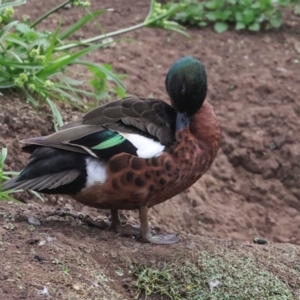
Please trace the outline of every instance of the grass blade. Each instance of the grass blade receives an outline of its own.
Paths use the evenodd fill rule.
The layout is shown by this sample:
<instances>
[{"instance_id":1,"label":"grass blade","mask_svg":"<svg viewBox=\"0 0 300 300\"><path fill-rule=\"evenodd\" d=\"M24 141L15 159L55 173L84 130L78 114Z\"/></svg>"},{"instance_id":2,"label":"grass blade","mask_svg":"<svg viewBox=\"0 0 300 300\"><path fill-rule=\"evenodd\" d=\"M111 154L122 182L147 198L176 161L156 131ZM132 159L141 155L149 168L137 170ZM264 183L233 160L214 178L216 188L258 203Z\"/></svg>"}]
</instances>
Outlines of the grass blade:
<instances>
[{"instance_id":1,"label":"grass blade","mask_svg":"<svg viewBox=\"0 0 300 300\"><path fill-rule=\"evenodd\" d=\"M41 195L41 194L35 191L31 190L28 191L31 193L36 197L43 202L44 202L44 199Z\"/></svg>"},{"instance_id":2,"label":"grass blade","mask_svg":"<svg viewBox=\"0 0 300 300\"><path fill-rule=\"evenodd\" d=\"M0 10L2 10L8 7L12 7L21 5L26 3L26 0L17 0L19 1L9 2L5 3L0 5Z\"/></svg>"},{"instance_id":3,"label":"grass blade","mask_svg":"<svg viewBox=\"0 0 300 300\"><path fill-rule=\"evenodd\" d=\"M99 45L94 45L87 48L81 50L73 54L68 55L64 55L64 56L59 58L50 65L42 70L37 74L36 75L40 77L47 77L52 75L56 73L62 68L72 63L78 58L95 50L101 46L101 44L97 44Z\"/></svg>"},{"instance_id":4,"label":"grass blade","mask_svg":"<svg viewBox=\"0 0 300 300\"><path fill-rule=\"evenodd\" d=\"M92 67L97 69L104 73L108 77L112 79L117 85L125 91L126 89L126 88L120 79L113 73L101 65L99 64L92 63L88 61L81 60L77 60L73 63L80 64Z\"/></svg>"},{"instance_id":5,"label":"grass blade","mask_svg":"<svg viewBox=\"0 0 300 300\"><path fill-rule=\"evenodd\" d=\"M10 60L6 60L0 59L0 64L1 66L12 67L23 69L37 70L42 69L42 66L40 65L35 64L31 63L18 62Z\"/></svg>"},{"instance_id":6,"label":"grass blade","mask_svg":"<svg viewBox=\"0 0 300 300\"><path fill-rule=\"evenodd\" d=\"M46 100L50 107L52 112L53 117L53 121L56 132L60 126L61 128L64 124L62 117L56 105L52 100L47 97Z\"/></svg>"},{"instance_id":7,"label":"grass blade","mask_svg":"<svg viewBox=\"0 0 300 300\"><path fill-rule=\"evenodd\" d=\"M8 81L4 82L1 82L0 85L0 90L11 88L15 87L15 83L12 81Z\"/></svg>"},{"instance_id":8,"label":"grass blade","mask_svg":"<svg viewBox=\"0 0 300 300\"><path fill-rule=\"evenodd\" d=\"M69 1L66 1L60 4L49 11L47 12L36 20L30 27L33 28L41 22L52 14L54 13L68 4L71 3L71 0L67 0Z\"/></svg>"},{"instance_id":9,"label":"grass blade","mask_svg":"<svg viewBox=\"0 0 300 300\"><path fill-rule=\"evenodd\" d=\"M67 38L83 26L88 22L94 18L106 12L105 8L104 10L99 10L88 14L83 17L78 21L62 33L59 35L59 39L62 40L66 39Z\"/></svg>"},{"instance_id":10,"label":"grass blade","mask_svg":"<svg viewBox=\"0 0 300 300\"><path fill-rule=\"evenodd\" d=\"M52 36L51 42L50 45L47 50L44 63L44 66L46 66L49 61L50 60L55 48L57 40L58 33L59 33L61 23L60 25L60 22Z\"/></svg>"},{"instance_id":11,"label":"grass blade","mask_svg":"<svg viewBox=\"0 0 300 300\"><path fill-rule=\"evenodd\" d=\"M7 36L6 35L5 40L13 43L23 47L24 49L28 50L29 46L29 45L24 42L23 42L19 39L13 38L15 37Z\"/></svg>"},{"instance_id":12,"label":"grass blade","mask_svg":"<svg viewBox=\"0 0 300 300\"><path fill-rule=\"evenodd\" d=\"M17 24L20 22L18 21L15 21L11 22L5 26L3 28L0 32L0 40L1 42L7 32Z\"/></svg>"}]
</instances>

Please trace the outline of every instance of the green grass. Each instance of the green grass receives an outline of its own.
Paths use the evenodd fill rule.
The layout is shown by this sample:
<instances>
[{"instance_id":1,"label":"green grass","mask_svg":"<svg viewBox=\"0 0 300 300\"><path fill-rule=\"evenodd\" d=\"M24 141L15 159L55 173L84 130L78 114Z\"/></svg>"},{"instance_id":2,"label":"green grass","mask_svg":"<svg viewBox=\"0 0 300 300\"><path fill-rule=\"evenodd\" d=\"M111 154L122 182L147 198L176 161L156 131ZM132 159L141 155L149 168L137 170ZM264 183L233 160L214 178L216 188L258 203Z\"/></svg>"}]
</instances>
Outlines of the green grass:
<instances>
[{"instance_id":1,"label":"green grass","mask_svg":"<svg viewBox=\"0 0 300 300\"><path fill-rule=\"evenodd\" d=\"M263 26L266 28L279 28L282 24L282 7L294 7L295 13L300 13L300 5L298 0L208 0L204 1L196 0L184 0L180 2L185 6L182 10L175 15L174 20L186 24L190 24L202 27L212 23L214 26L215 31L220 33L226 31L231 24L238 30L246 29L252 31L259 31ZM166 10L174 2L170 2L163 6Z\"/></svg>"},{"instance_id":2,"label":"green grass","mask_svg":"<svg viewBox=\"0 0 300 300\"><path fill-rule=\"evenodd\" d=\"M146 299L150 296L155 294L168 296L169 299L176 300L205 300L209 299L236 300L269 299L267 300L293 300L293 296L285 284L277 277L265 269L260 267L252 258L244 257L240 257L234 253L221 253L217 254L201 251L198 258L191 260L189 255L182 260L169 264L150 266L137 266L135 274L137 278L133 286L137 289L136 299Z\"/></svg>"}]
</instances>

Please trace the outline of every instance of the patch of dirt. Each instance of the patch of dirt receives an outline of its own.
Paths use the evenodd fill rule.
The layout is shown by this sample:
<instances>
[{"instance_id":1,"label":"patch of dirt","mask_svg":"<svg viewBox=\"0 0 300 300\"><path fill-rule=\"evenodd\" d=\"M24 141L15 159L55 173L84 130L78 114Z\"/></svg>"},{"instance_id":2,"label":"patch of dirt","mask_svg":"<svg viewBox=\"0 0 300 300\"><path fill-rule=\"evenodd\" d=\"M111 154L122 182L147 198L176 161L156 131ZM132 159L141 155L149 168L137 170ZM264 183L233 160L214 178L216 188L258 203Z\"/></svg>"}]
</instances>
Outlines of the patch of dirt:
<instances>
[{"instance_id":1,"label":"patch of dirt","mask_svg":"<svg viewBox=\"0 0 300 300\"><path fill-rule=\"evenodd\" d=\"M285 18L285 24L280 30L256 33L236 32L232 31L221 34L217 34L210 29L188 29L191 40L177 34L162 30L145 28L122 36L132 38L137 42L123 42L93 53L91 59L100 63L111 63L118 72L125 73L129 76L125 82L128 88L128 93L145 97L150 96L168 101L164 86L164 78L169 67L175 60L184 55L191 55L201 60L206 66L209 82L208 100L214 105L222 128L222 142L220 151L212 167L206 175L187 191L152 209L150 218L152 224L170 232L174 231L247 241L254 236L263 236L272 241L300 244L300 140L299 129L300 103L298 99L300 92L300 70L299 66L300 54L300 17L287 12ZM27 157L19 152L19 140L28 137L47 134L53 131L51 116L47 108L41 108L36 115L33 109L19 100L16 95L5 95L0 98L0 124L1 146L7 145L9 149L7 169L19 170L24 167ZM114 7L114 12L109 12L99 18L102 26L108 31L119 29L141 22L147 14L148 1L112 1L104 0L100 5L94 1L94 9ZM43 23L44 28L53 28L62 17L64 26L73 24L82 12L78 9L73 8L56 14L54 18ZM22 9L21 13L30 15L33 19L60 1L49 0L48 2L29 1ZM84 207L62 197L49 197L47 204L58 206L67 205L95 216L105 214L105 212ZM79 39L101 34L99 27L91 24L73 38ZM52 230L67 236L72 233L73 227L62 227L53 223ZM125 248L124 240L108 234L111 241ZM64 115L67 121L79 113L67 111ZM131 221L138 220L133 212L124 216ZM31 195L21 194L22 199L32 199ZM85 237L85 231L80 229L80 239ZM78 247L77 241L72 241L74 248ZM140 251L144 251L148 246L140 246ZM11 248L18 242L11 240ZM97 247L91 243L88 247Z\"/></svg>"},{"instance_id":2,"label":"patch of dirt","mask_svg":"<svg viewBox=\"0 0 300 300\"><path fill-rule=\"evenodd\" d=\"M163 290L178 289L177 299L209 299L212 295L217 299L249 300L254 299L300 299L300 267L299 263L300 251L299 246L279 244L256 245L252 243L239 243L228 240L219 240L209 237L180 234L181 243L170 246L162 246L138 243L134 239L121 237L109 231L88 227L76 219L53 216L54 210L39 204L25 205L5 203L0 208L0 299L14 300L25 299L35 300L42 299L99 299L103 300L134 299L140 289L141 293L140 299L144 299L144 282L149 282L148 288L149 292L154 288L150 283ZM164 266L168 271L169 277L158 277ZM154 294L148 300L171 299ZM215 284L211 292L208 284ZM141 270L150 269L143 275ZM140 278L140 284L135 283ZM154 271L154 277L150 275Z\"/></svg>"}]
</instances>

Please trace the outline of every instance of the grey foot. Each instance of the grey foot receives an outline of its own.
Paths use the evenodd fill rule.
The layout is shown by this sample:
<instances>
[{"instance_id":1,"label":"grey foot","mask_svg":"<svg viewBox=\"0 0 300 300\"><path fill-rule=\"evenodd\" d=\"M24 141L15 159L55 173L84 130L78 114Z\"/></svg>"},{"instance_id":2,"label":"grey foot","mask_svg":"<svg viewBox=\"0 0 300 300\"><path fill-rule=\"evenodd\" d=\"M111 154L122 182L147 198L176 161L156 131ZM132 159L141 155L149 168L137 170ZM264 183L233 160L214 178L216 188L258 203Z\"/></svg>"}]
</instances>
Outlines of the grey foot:
<instances>
[{"instance_id":1,"label":"grey foot","mask_svg":"<svg viewBox=\"0 0 300 300\"><path fill-rule=\"evenodd\" d=\"M178 237L174 234L166 234L162 235L152 235L144 240L144 242L148 242L154 244L168 245L172 244L177 243L180 241Z\"/></svg>"}]
</instances>

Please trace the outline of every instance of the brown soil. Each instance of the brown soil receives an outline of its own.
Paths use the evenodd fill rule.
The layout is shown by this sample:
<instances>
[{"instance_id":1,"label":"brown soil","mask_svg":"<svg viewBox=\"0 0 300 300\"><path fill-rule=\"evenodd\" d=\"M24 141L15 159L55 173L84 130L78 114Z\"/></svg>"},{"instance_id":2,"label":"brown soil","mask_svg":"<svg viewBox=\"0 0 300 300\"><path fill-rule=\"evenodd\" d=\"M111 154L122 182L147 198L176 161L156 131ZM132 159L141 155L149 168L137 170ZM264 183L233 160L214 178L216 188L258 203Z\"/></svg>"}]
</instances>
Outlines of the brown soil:
<instances>
[{"instance_id":1,"label":"brown soil","mask_svg":"<svg viewBox=\"0 0 300 300\"><path fill-rule=\"evenodd\" d=\"M300 103L297 97L300 93L300 71L299 67L300 53L300 17L287 12L284 26L279 30L251 34L232 31L217 35L210 29L188 29L191 40L177 34L162 30L145 28L125 35L125 37L134 38L136 42L123 42L96 52L90 57L93 61L111 63L117 71L130 75L125 82L130 94L154 97L168 101L164 86L164 76L169 67L175 60L184 55L191 55L203 61L207 69L209 81L209 101L214 105L222 127L222 144L217 159L208 173L197 183L187 191L152 209L151 216L152 224L170 232L175 231L245 241L259 235L276 242L287 242L300 245L300 140L299 129ZM37 113L13 94L0 97L0 146L9 146L7 169L19 170L24 167L28 157L20 153L19 139L47 134L53 131L51 115L46 107L42 107ZM115 11L101 16L99 20L107 31L115 30L142 21L147 13L148 1L107 1L95 2L93 9L113 7ZM43 232L61 239L68 237L65 244L60 245L66 251L83 246L84 241L78 242L72 233L73 227L51 222L43 226ZM93 247L94 260L98 249L103 254L112 247L126 247L125 240L111 234L100 232L98 237L94 228L86 243L98 242L85 248ZM26 230L26 223L22 222L16 226L18 232L9 239L5 251L17 248L19 252L30 251L31 246L23 247L30 235ZM104 213L84 207L62 197L49 197L43 208L39 208L41 215L50 210L49 205L59 206L67 205L96 217ZM51 0L46 1L28 1L20 13L30 15L33 19L60 1ZM73 24L79 17L81 10L73 8L61 12L42 25L46 28L52 28L62 16L64 25ZM26 268L40 264L43 272L55 272L50 249L38 248L39 255L46 258L46 263L27 258ZM100 34L99 28L91 24L73 38L79 39ZM35 299L32 293L21 291L13 299ZM65 286L57 285L60 294L56 294L57 299L68 299L63 296ZM76 231L81 240L85 239L86 229L81 228ZM101 247L102 236L108 236L107 249ZM36 203L31 196L23 193L20 198ZM125 217L132 221L136 220L136 214L126 214ZM137 246L148 255L150 247ZM3 204L3 209L11 213L12 207ZM67 121L71 118L69 110L64 113ZM2 230L3 238L8 238L7 231ZM36 276L36 268L32 267L32 276ZM80 267L74 269L80 273ZM84 299L93 299L86 295Z\"/></svg>"}]
</instances>

